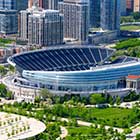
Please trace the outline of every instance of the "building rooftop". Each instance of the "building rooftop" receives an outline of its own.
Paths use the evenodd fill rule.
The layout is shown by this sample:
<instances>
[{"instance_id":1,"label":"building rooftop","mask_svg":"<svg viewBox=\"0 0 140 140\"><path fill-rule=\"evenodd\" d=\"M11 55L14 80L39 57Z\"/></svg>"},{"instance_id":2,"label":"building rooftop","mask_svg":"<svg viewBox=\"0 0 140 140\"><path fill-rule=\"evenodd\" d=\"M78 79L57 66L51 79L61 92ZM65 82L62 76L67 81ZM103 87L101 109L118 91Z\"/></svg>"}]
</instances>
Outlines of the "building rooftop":
<instances>
[{"instance_id":1,"label":"building rooftop","mask_svg":"<svg viewBox=\"0 0 140 140\"><path fill-rule=\"evenodd\" d=\"M127 78L130 79L140 79L140 75L128 75Z\"/></svg>"}]
</instances>

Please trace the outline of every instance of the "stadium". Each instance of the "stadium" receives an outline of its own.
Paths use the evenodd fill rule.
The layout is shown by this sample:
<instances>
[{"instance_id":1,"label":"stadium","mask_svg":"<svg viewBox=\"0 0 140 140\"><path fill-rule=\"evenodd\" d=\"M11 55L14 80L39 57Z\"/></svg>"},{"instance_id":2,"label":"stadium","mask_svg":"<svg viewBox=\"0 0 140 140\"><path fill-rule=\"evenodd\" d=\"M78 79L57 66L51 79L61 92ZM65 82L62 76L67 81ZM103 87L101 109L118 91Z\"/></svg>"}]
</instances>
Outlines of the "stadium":
<instances>
[{"instance_id":1,"label":"stadium","mask_svg":"<svg viewBox=\"0 0 140 140\"><path fill-rule=\"evenodd\" d=\"M140 61L138 58L134 58L125 56L121 56L112 62L108 59L114 54L115 50L113 49L109 49L101 47L87 46L73 45L75 46L66 46L58 48L48 48L46 49L17 54L9 58L8 62L16 68L19 74L15 77L14 82L15 85L34 88L45 88L49 89L52 93L60 95L69 94L77 94L88 95L92 93L96 93L100 92L101 93L105 91L111 91L115 90L126 89L126 82L125 77L129 75L140 75Z\"/></svg>"}]
</instances>

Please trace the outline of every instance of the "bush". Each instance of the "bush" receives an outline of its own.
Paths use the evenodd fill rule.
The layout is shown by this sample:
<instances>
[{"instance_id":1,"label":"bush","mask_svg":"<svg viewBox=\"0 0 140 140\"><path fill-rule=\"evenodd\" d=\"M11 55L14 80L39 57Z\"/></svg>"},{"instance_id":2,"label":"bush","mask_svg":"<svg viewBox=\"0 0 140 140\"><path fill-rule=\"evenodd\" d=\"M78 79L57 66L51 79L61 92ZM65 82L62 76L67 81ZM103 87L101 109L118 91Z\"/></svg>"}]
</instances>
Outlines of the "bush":
<instances>
[{"instance_id":1,"label":"bush","mask_svg":"<svg viewBox=\"0 0 140 140\"><path fill-rule=\"evenodd\" d=\"M129 134L133 132L132 131L131 129L125 129L124 132L125 134Z\"/></svg>"},{"instance_id":2,"label":"bush","mask_svg":"<svg viewBox=\"0 0 140 140\"><path fill-rule=\"evenodd\" d=\"M121 41L118 43L117 43L115 48L118 50L121 49L127 49L131 47L133 47L140 46L140 39L138 39L132 38L134 39L130 39L122 41Z\"/></svg>"},{"instance_id":3,"label":"bush","mask_svg":"<svg viewBox=\"0 0 140 140\"><path fill-rule=\"evenodd\" d=\"M140 133L136 135L136 140L140 140Z\"/></svg>"},{"instance_id":4,"label":"bush","mask_svg":"<svg viewBox=\"0 0 140 140\"><path fill-rule=\"evenodd\" d=\"M126 102L134 101L139 99L139 95L134 92L132 92L129 94L125 97L124 97L123 101Z\"/></svg>"},{"instance_id":5,"label":"bush","mask_svg":"<svg viewBox=\"0 0 140 140\"><path fill-rule=\"evenodd\" d=\"M103 94L100 94L96 93L98 94L95 93L93 94L91 94L89 100L90 100L90 104L94 104L93 105L106 103L106 99Z\"/></svg>"}]
</instances>

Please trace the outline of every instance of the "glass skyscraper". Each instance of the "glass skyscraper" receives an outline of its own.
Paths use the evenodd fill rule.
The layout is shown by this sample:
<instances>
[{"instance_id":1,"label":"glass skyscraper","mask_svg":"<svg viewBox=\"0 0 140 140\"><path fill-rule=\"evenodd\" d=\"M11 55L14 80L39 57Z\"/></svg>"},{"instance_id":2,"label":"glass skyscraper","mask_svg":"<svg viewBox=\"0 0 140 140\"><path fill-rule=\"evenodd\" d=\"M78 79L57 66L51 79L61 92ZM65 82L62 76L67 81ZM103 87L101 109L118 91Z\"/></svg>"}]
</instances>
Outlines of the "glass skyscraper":
<instances>
[{"instance_id":1,"label":"glass skyscraper","mask_svg":"<svg viewBox=\"0 0 140 140\"><path fill-rule=\"evenodd\" d=\"M18 20L17 11L15 10L0 10L0 33L3 34L13 34L17 33L18 28L17 24L18 26Z\"/></svg>"},{"instance_id":2,"label":"glass skyscraper","mask_svg":"<svg viewBox=\"0 0 140 140\"><path fill-rule=\"evenodd\" d=\"M18 27L17 29L18 25L17 11L16 8L17 8L16 4L16 0L0 0L0 33L3 34L12 34L17 33Z\"/></svg>"},{"instance_id":3,"label":"glass skyscraper","mask_svg":"<svg viewBox=\"0 0 140 140\"><path fill-rule=\"evenodd\" d=\"M100 18L101 9L100 11L101 7L100 9L101 5L101 0L92 0L88 1L90 2L90 10L89 8L90 12L89 10L90 22L90 27L95 27L95 28L100 26L100 20L101 16Z\"/></svg>"},{"instance_id":4,"label":"glass skyscraper","mask_svg":"<svg viewBox=\"0 0 140 140\"><path fill-rule=\"evenodd\" d=\"M16 0L0 0L0 9L14 10L16 10Z\"/></svg>"},{"instance_id":5,"label":"glass skyscraper","mask_svg":"<svg viewBox=\"0 0 140 140\"><path fill-rule=\"evenodd\" d=\"M101 0L101 28L104 30L119 30L120 28L120 10L121 12L120 6L121 8L120 0Z\"/></svg>"},{"instance_id":6,"label":"glass skyscraper","mask_svg":"<svg viewBox=\"0 0 140 140\"><path fill-rule=\"evenodd\" d=\"M28 0L13 0L16 1L16 10L20 11L23 10L27 9L28 7Z\"/></svg>"},{"instance_id":7,"label":"glass skyscraper","mask_svg":"<svg viewBox=\"0 0 140 140\"><path fill-rule=\"evenodd\" d=\"M90 27L100 27L104 30L119 30L120 26L120 22L121 6L121 0L89 0L90 4L89 14L90 20Z\"/></svg>"}]
</instances>

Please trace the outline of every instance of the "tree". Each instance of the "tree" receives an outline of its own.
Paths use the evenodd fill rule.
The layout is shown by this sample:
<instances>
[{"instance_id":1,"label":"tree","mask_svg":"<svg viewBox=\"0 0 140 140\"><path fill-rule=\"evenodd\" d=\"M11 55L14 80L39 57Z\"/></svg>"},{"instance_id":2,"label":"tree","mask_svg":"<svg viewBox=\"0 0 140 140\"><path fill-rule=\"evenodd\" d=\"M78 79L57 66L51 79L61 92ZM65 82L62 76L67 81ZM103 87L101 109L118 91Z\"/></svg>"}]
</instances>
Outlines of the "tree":
<instances>
[{"instance_id":1,"label":"tree","mask_svg":"<svg viewBox=\"0 0 140 140\"><path fill-rule=\"evenodd\" d=\"M108 100L110 105L113 105L114 104L114 100L112 96L111 97L110 95Z\"/></svg>"},{"instance_id":2,"label":"tree","mask_svg":"<svg viewBox=\"0 0 140 140\"><path fill-rule=\"evenodd\" d=\"M43 89L40 91L40 95L43 100L46 100L46 98L51 98L52 96L52 95L48 89Z\"/></svg>"},{"instance_id":3,"label":"tree","mask_svg":"<svg viewBox=\"0 0 140 140\"><path fill-rule=\"evenodd\" d=\"M40 102L40 98L41 97L37 96L35 98L35 103L39 103Z\"/></svg>"},{"instance_id":4,"label":"tree","mask_svg":"<svg viewBox=\"0 0 140 140\"><path fill-rule=\"evenodd\" d=\"M5 96L7 92L6 86L4 84L0 84L0 95L1 97L5 97Z\"/></svg>"},{"instance_id":5,"label":"tree","mask_svg":"<svg viewBox=\"0 0 140 140\"><path fill-rule=\"evenodd\" d=\"M0 73L2 76L6 74L6 70L4 66L0 65Z\"/></svg>"},{"instance_id":6,"label":"tree","mask_svg":"<svg viewBox=\"0 0 140 140\"><path fill-rule=\"evenodd\" d=\"M126 136L123 134L121 134L120 138L121 136L121 140L126 140Z\"/></svg>"},{"instance_id":7,"label":"tree","mask_svg":"<svg viewBox=\"0 0 140 140\"><path fill-rule=\"evenodd\" d=\"M140 19L140 12L136 12L132 13L133 18L136 20Z\"/></svg>"},{"instance_id":8,"label":"tree","mask_svg":"<svg viewBox=\"0 0 140 140\"><path fill-rule=\"evenodd\" d=\"M9 132L7 135L9 138L11 136Z\"/></svg>"},{"instance_id":9,"label":"tree","mask_svg":"<svg viewBox=\"0 0 140 140\"><path fill-rule=\"evenodd\" d=\"M103 94L100 94L96 93L98 94L95 93L93 94L91 94L89 99L90 103L91 104L95 104L93 105L105 103L106 101L106 100Z\"/></svg>"},{"instance_id":10,"label":"tree","mask_svg":"<svg viewBox=\"0 0 140 140\"><path fill-rule=\"evenodd\" d=\"M133 92L129 92L131 93L129 94L128 95L124 97L124 100L125 102L134 101L138 99L139 99L139 94L138 96L135 92L131 91Z\"/></svg>"},{"instance_id":11,"label":"tree","mask_svg":"<svg viewBox=\"0 0 140 140\"><path fill-rule=\"evenodd\" d=\"M128 129L125 129L124 132L125 134L129 134L133 132L132 131L129 127Z\"/></svg>"},{"instance_id":12,"label":"tree","mask_svg":"<svg viewBox=\"0 0 140 140\"><path fill-rule=\"evenodd\" d=\"M11 91L8 91L5 85L4 84L0 84L0 97L4 97L8 99L12 99L13 95Z\"/></svg>"},{"instance_id":13,"label":"tree","mask_svg":"<svg viewBox=\"0 0 140 140\"><path fill-rule=\"evenodd\" d=\"M136 135L136 140L140 140L140 133Z\"/></svg>"},{"instance_id":14,"label":"tree","mask_svg":"<svg viewBox=\"0 0 140 140\"><path fill-rule=\"evenodd\" d=\"M133 22L134 20L132 16L122 16L121 19L121 23Z\"/></svg>"},{"instance_id":15,"label":"tree","mask_svg":"<svg viewBox=\"0 0 140 140\"><path fill-rule=\"evenodd\" d=\"M61 99L60 96L53 96L53 101L56 105L57 104L61 103Z\"/></svg>"},{"instance_id":16,"label":"tree","mask_svg":"<svg viewBox=\"0 0 140 140\"><path fill-rule=\"evenodd\" d=\"M117 43L115 47L117 50L127 50L129 48L133 48L140 45L140 40L136 38L129 38L131 39L124 40Z\"/></svg>"},{"instance_id":17,"label":"tree","mask_svg":"<svg viewBox=\"0 0 140 140\"><path fill-rule=\"evenodd\" d=\"M117 96L116 99L116 104L119 105L120 105L121 101L121 100L120 96Z\"/></svg>"},{"instance_id":18,"label":"tree","mask_svg":"<svg viewBox=\"0 0 140 140\"><path fill-rule=\"evenodd\" d=\"M70 121L70 126L74 126L77 127L78 125L77 120L75 118Z\"/></svg>"},{"instance_id":19,"label":"tree","mask_svg":"<svg viewBox=\"0 0 140 140\"><path fill-rule=\"evenodd\" d=\"M11 91L7 91L6 96L7 99L12 99L13 95Z\"/></svg>"},{"instance_id":20,"label":"tree","mask_svg":"<svg viewBox=\"0 0 140 140\"><path fill-rule=\"evenodd\" d=\"M53 99L49 98L47 99L46 100L47 104L51 105L52 104L52 100Z\"/></svg>"},{"instance_id":21,"label":"tree","mask_svg":"<svg viewBox=\"0 0 140 140\"><path fill-rule=\"evenodd\" d=\"M11 64L9 67L9 69L11 72L15 72L15 66L14 68Z\"/></svg>"}]
</instances>

